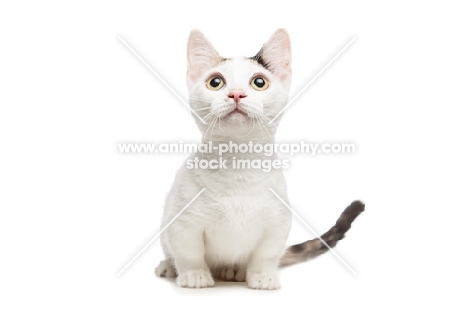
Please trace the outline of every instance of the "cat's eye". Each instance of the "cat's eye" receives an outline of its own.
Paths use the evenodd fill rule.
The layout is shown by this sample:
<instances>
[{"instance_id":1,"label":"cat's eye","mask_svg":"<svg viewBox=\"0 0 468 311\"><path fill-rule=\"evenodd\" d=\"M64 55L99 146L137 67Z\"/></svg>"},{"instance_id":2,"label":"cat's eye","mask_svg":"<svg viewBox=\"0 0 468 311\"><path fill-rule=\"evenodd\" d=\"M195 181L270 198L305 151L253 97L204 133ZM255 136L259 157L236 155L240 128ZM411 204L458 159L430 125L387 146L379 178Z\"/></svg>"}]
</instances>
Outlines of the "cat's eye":
<instances>
[{"instance_id":1,"label":"cat's eye","mask_svg":"<svg viewBox=\"0 0 468 311\"><path fill-rule=\"evenodd\" d=\"M215 91L220 90L224 85L225 84L223 80L220 76L214 76L207 81L206 85L208 89Z\"/></svg>"},{"instance_id":2,"label":"cat's eye","mask_svg":"<svg viewBox=\"0 0 468 311\"><path fill-rule=\"evenodd\" d=\"M256 90L258 91L262 91L267 89L269 85L267 80L264 78L260 76L257 76L253 78L251 82L251 86Z\"/></svg>"}]
</instances>

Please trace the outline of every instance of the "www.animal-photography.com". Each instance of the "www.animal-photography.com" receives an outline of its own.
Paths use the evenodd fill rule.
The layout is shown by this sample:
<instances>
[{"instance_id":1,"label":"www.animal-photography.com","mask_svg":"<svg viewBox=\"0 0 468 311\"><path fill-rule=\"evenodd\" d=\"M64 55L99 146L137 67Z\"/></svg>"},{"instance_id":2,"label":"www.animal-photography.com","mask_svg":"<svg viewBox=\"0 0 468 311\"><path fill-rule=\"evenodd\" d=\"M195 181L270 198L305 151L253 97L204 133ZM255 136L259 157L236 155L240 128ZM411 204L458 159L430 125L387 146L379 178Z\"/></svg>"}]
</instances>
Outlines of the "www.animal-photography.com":
<instances>
[{"instance_id":1,"label":"www.animal-photography.com","mask_svg":"<svg viewBox=\"0 0 468 311\"><path fill-rule=\"evenodd\" d=\"M149 310L169 308L239 309L266 308L306 308L321 310L467 309L462 293L468 258L464 250L467 174L466 117L468 70L465 8L462 2L396 1L388 4L369 1L292 3L264 1L223 3L178 1L169 3L90 1L75 3L26 1L0 4L1 59L0 124L1 129L0 206L2 310L48 309L53 310Z\"/></svg>"}]
</instances>

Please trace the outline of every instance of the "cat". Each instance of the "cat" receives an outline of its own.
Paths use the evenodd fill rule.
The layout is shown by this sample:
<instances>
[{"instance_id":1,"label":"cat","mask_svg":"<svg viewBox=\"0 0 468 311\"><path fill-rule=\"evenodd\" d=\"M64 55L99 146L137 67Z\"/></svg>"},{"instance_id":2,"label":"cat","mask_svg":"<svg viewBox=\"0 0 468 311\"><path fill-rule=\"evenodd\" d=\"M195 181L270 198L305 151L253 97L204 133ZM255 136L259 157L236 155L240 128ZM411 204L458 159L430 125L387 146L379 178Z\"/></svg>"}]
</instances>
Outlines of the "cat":
<instances>
[{"instance_id":1,"label":"cat","mask_svg":"<svg viewBox=\"0 0 468 311\"><path fill-rule=\"evenodd\" d=\"M291 212L269 191L270 187L287 202L286 183L281 169L274 169L268 172L261 169L233 169L231 165L235 159L250 160L254 159L275 160L276 154L269 156L256 153L242 153L234 151L223 155L229 169L190 169L185 166L179 170L165 203L162 225L167 225L198 192L207 188L161 235L161 243L166 257L155 270L156 275L162 277L177 277L176 282L180 287L197 288L210 287L215 284L214 278L229 281L246 281L248 287L255 289L279 289L278 267L294 264L327 252L327 246L318 238L284 249L292 221ZM276 116L287 103L291 79L291 51L289 35L285 29L278 29L254 57L222 58L200 31L194 29L190 34L187 47L187 83L191 107L206 123L194 118L203 136L203 142L211 141L214 147L227 142L245 143L251 141L261 145L273 142L280 117L270 124L266 122ZM343 213L335 225L321 237L331 247L341 240L353 221L364 209L364 204L356 200ZM218 153L194 153L188 158L218 159Z\"/></svg>"}]
</instances>

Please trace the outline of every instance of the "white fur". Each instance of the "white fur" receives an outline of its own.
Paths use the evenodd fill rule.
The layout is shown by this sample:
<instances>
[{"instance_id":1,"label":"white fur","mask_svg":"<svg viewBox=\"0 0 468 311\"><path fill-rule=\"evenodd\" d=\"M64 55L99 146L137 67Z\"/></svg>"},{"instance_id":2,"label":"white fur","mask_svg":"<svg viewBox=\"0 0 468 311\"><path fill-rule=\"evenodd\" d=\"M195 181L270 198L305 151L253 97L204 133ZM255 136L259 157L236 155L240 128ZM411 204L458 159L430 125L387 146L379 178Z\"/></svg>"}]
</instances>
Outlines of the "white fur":
<instances>
[{"instance_id":1,"label":"white fur","mask_svg":"<svg viewBox=\"0 0 468 311\"><path fill-rule=\"evenodd\" d=\"M284 250L291 223L291 214L267 188L272 188L282 197L287 199L286 184L281 170L274 169L267 173L259 169L242 170L228 169L213 170L189 169L184 165L177 173L175 181L166 201L162 224L166 224L203 188L207 188L172 224L162 235L161 239L166 258L155 271L158 276L172 276L178 273L177 284L183 287L208 287L214 285L212 274L220 279L243 281L245 277L249 287L259 289L277 289L280 285L277 270L278 261ZM271 66L269 71L252 60L240 57L222 61L217 52L200 32L194 30L189 37L187 82L189 89L191 107L207 120L206 125L195 119L202 133L204 141L212 140L214 145L223 142L234 141L238 143L251 140L257 143L272 143L279 120L268 126L268 120L275 116L287 102L290 80L290 55L289 38L285 30L278 30L264 46L265 58ZM276 154L269 157L262 154L248 154L232 153L222 155L228 161L227 166L231 167L232 158L243 159L276 159ZM246 115L238 113L228 115L235 107L234 100L227 96L232 89L242 90L247 97L241 99L239 106ZM220 74L227 84L217 92L206 88L206 81L213 74ZM269 81L269 88L263 91L257 91L250 86L251 79L259 73ZM218 159L218 154L192 154L190 158Z\"/></svg>"}]
</instances>

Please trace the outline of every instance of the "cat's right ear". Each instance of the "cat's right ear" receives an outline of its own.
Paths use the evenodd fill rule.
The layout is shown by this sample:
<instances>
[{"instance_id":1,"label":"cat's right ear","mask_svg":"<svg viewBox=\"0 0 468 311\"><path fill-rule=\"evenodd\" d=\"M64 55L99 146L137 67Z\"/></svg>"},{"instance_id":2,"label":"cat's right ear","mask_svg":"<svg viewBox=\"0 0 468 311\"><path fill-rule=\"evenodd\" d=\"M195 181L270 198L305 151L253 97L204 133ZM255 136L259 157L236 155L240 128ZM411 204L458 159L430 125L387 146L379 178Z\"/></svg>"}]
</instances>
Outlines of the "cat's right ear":
<instances>
[{"instance_id":1,"label":"cat's right ear","mask_svg":"<svg viewBox=\"0 0 468 311\"><path fill-rule=\"evenodd\" d=\"M187 47L187 83L189 87L201 77L203 73L219 64L222 59L218 53L211 44L201 32L197 30L192 30L189 37Z\"/></svg>"}]
</instances>

